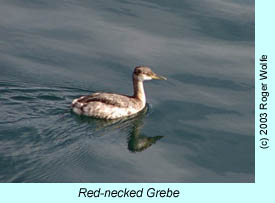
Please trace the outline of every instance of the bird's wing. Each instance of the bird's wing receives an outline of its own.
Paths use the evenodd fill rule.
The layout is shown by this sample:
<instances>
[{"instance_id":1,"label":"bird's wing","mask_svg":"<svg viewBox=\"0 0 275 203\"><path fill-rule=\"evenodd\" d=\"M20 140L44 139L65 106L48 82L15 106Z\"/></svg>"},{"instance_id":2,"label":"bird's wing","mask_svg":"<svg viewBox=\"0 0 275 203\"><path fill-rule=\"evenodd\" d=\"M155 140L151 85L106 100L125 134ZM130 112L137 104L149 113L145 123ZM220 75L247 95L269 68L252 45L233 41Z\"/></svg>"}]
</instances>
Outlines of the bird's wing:
<instances>
[{"instance_id":1,"label":"bird's wing","mask_svg":"<svg viewBox=\"0 0 275 203\"><path fill-rule=\"evenodd\" d=\"M95 93L90 95L82 97L77 101L80 103L87 104L90 102L101 102L106 104L111 105L118 107L127 108L129 105L131 101L129 96L122 95L109 93Z\"/></svg>"}]
</instances>

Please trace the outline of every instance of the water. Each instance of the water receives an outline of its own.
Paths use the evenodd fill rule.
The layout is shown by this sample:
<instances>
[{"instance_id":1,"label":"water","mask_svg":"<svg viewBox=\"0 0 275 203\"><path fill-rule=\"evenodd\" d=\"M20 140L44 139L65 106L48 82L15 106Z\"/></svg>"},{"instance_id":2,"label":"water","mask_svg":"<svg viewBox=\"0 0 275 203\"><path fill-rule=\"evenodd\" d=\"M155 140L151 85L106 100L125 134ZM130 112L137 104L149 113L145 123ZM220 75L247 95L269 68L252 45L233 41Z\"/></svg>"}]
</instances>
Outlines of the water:
<instances>
[{"instance_id":1,"label":"water","mask_svg":"<svg viewBox=\"0 0 275 203\"><path fill-rule=\"evenodd\" d=\"M145 1L121 0L114 1L40 0L1 0L0 17L0 182L254 182L254 59L254 4L247 0L222 0L166 1L150 0ZM110 122L77 116L70 111L70 103L75 98L98 91L118 92L124 94L132 94L131 74L135 65L146 65L151 67L155 72L168 78L168 81L154 81L146 82L147 108L136 117L114 122Z\"/></svg>"}]
</instances>

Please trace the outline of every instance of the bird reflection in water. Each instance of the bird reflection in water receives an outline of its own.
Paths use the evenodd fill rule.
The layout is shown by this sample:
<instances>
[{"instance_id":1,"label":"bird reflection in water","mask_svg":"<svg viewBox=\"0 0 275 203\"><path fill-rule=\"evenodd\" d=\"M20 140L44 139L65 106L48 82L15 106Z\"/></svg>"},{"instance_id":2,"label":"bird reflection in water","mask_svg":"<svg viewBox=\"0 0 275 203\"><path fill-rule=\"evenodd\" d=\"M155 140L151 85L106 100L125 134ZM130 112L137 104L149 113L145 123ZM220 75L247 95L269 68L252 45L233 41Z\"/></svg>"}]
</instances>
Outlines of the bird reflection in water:
<instances>
[{"instance_id":1,"label":"bird reflection in water","mask_svg":"<svg viewBox=\"0 0 275 203\"><path fill-rule=\"evenodd\" d=\"M156 136L150 137L146 136L143 134L141 132L144 123L143 122L146 115L147 110L148 112L148 108L146 105L146 108L138 115L133 119L132 124L132 128L129 134L128 141L128 149L132 152L140 152L146 149L156 142L157 141L164 137L162 136Z\"/></svg>"},{"instance_id":2,"label":"bird reflection in water","mask_svg":"<svg viewBox=\"0 0 275 203\"><path fill-rule=\"evenodd\" d=\"M127 129L128 135L127 139L128 145L128 150L132 152L139 152L143 151L148 148L154 144L164 136L154 136L150 137L145 135L141 132L144 124L144 120L149 110L148 106L146 104L146 107L136 115L134 116L129 117L117 120L108 120L96 119L84 116L77 116L77 120L81 122L87 122L95 124L95 128L94 133L101 131L100 135L102 135L102 131L107 132L105 131L109 132L114 129L118 129L122 130Z\"/></svg>"}]
</instances>

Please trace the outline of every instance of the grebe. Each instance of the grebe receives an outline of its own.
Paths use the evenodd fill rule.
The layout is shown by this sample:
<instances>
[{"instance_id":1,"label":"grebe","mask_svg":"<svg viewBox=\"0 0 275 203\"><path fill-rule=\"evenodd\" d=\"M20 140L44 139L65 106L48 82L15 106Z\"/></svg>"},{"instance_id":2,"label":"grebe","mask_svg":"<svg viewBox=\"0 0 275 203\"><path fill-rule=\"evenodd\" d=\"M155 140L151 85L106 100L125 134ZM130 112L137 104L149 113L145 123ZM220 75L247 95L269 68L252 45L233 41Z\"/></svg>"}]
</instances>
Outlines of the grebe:
<instances>
[{"instance_id":1,"label":"grebe","mask_svg":"<svg viewBox=\"0 0 275 203\"><path fill-rule=\"evenodd\" d=\"M115 119L120 118L138 113L145 107L146 103L146 99L143 85L143 81L146 80L157 79L166 80L166 78L158 75L153 72L149 67L143 66L139 66L134 69L132 77L133 81L133 86L134 92L133 96L129 96L125 95L110 93L95 93L87 96L83 96L77 99L73 100L72 105L72 110L76 113L80 115L92 116L93 117L105 119Z\"/></svg>"}]
</instances>

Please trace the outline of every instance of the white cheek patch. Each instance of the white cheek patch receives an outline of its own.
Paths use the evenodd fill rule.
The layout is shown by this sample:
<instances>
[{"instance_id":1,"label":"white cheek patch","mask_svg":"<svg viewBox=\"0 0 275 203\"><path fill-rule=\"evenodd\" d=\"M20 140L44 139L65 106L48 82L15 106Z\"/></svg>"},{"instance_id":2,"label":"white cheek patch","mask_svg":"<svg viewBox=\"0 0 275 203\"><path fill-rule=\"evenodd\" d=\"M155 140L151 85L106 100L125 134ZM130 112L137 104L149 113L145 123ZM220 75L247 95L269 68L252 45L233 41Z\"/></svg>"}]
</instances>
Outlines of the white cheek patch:
<instances>
[{"instance_id":1,"label":"white cheek patch","mask_svg":"<svg viewBox=\"0 0 275 203\"><path fill-rule=\"evenodd\" d=\"M152 78L146 75L142 75L138 76L140 80L151 80Z\"/></svg>"}]
</instances>

